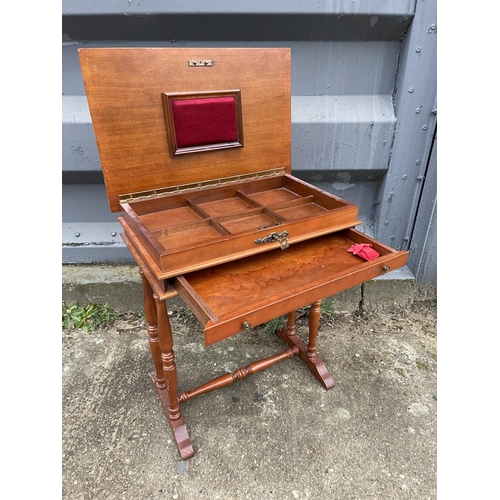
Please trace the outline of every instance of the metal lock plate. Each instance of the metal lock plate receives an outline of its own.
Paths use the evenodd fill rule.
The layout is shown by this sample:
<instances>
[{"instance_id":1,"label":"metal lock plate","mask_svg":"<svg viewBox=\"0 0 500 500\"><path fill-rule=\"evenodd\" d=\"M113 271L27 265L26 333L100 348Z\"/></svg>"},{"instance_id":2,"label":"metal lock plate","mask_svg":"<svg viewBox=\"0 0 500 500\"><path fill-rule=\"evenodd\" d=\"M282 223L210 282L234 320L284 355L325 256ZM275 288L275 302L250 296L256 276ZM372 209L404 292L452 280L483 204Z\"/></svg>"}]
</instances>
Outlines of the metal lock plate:
<instances>
[{"instance_id":1,"label":"metal lock plate","mask_svg":"<svg viewBox=\"0 0 500 500\"><path fill-rule=\"evenodd\" d=\"M255 239L255 243L260 244L268 243L269 242L278 241L282 250L284 250L289 247L287 236L289 235L288 231L284 231L280 233L273 232L263 238L259 238Z\"/></svg>"}]
</instances>

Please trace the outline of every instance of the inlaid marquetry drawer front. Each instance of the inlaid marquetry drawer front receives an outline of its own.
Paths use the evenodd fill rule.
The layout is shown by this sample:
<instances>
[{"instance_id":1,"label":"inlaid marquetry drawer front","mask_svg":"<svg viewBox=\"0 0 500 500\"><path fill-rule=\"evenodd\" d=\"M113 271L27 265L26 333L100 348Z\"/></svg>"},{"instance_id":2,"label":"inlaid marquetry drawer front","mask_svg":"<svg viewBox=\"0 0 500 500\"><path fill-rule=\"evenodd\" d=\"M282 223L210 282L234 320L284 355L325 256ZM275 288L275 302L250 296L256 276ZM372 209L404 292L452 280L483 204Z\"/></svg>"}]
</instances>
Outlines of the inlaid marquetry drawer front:
<instances>
[{"instance_id":1,"label":"inlaid marquetry drawer front","mask_svg":"<svg viewBox=\"0 0 500 500\"><path fill-rule=\"evenodd\" d=\"M175 289L193 311L204 326L204 339L206 345L213 343L306 305L401 267L406 263L408 251L396 251L353 229L347 229L292 245L284 251L276 250L190 273L172 280ZM356 243L369 243L381 255L377 258L368 262L346 250Z\"/></svg>"}]
</instances>

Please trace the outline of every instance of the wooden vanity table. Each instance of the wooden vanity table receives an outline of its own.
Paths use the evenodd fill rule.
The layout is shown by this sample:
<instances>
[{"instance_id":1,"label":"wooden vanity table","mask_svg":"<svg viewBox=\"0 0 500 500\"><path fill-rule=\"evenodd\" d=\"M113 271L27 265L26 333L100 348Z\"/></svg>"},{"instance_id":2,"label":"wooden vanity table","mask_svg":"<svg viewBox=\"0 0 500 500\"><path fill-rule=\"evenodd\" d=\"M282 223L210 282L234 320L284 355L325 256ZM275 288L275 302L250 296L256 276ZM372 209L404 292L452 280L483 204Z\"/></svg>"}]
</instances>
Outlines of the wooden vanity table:
<instances>
[{"instance_id":1,"label":"wooden vanity table","mask_svg":"<svg viewBox=\"0 0 500 500\"><path fill-rule=\"evenodd\" d=\"M168 48L79 49L78 51L111 211L120 213L124 241L139 266L143 284L145 315L155 370L151 375L183 460L195 454L180 409L180 404L268 368L279 361L298 355L326 390L334 386L332 378L316 351L316 340L322 299L405 265L408 252L395 250L353 229L358 225L357 206L319 189L291 175L291 128L290 49ZM165 300L180 295L204 327L204 344L209 345L287 313L287 325L277 332L287 348L280 354L255 362L194 389L178 393L173 340ZM295 310L311 303L307 343L295 334ZM348 250L357 244L368 244L379 256L367 261Z\"/></svg>"}]
</instances>

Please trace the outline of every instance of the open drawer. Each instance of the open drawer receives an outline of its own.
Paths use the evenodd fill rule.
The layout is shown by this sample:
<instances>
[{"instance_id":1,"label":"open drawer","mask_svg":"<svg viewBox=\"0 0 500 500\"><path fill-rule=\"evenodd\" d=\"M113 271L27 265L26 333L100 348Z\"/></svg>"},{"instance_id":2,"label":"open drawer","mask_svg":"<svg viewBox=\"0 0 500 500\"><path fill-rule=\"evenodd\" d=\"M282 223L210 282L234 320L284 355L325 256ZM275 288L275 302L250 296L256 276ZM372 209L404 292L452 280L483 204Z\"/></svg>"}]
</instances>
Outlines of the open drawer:
<instances>
[{"instance_id":1,"label":"open drawer","mask_svg":"<svg viewBox=\"0 0 500 500\"><path fill-rule=\"evenodd\" d=\"M204 326L204 343L208 345L306 305L334 294L403 266L407 260L408 252L395 250L380 243L353 229L347 229L335 233L322 236L290 246L285 251L275 250L187 274L172 279L173 286ZM368 262L347 251L354 243L369 243L381 255L377 258Z\"/></svg>"},{"instance_id":2,"label":"open drawer","mask_svg":"<svg viewBox=\"0 0 500 500\"><path fill-rule=\"evenodd\" d=\"M128 200L121 203L124 221L154 262L162 277L167 278L211 266L294 244L301 241L357 225L357 206L302 181L288 174L281 174L255 179L230 182L155 196Z\"/></svg>"}]
</instances>

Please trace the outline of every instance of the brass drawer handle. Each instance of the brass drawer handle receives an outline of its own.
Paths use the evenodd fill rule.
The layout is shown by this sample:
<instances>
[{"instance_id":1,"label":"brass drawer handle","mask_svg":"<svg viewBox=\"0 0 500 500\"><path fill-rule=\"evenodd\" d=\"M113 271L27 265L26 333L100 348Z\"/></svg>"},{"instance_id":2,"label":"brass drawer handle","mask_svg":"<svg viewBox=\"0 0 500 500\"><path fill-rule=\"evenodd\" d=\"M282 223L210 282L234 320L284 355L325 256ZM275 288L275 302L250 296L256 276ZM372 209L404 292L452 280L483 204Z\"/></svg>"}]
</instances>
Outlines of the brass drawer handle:
<instances>
[{"instance_id":1,"label":"brass drawer handle","mask_svg":"<svg viewBox=\"0 0 500 500\"><path fill-rule=\"evenodd\" d=\"M259 238L255 239L255 243L259 244L263 244L269 242L278 241L282 250L283 250L289 247L287 236L288 236L288 231L284 231L280 233L273 232L263 238Z\"/></svg>"},{"instance_id":2,"label":"brass drawer handle","mask_svg":"<svg viewBox=\"0 0 500 500\"><path fill-rule=\"evenodd\" d=\"M386 265L384 265L382 269L383 272L389 272L390 270L390 266Z\"/></svg>"}]
</instances>

